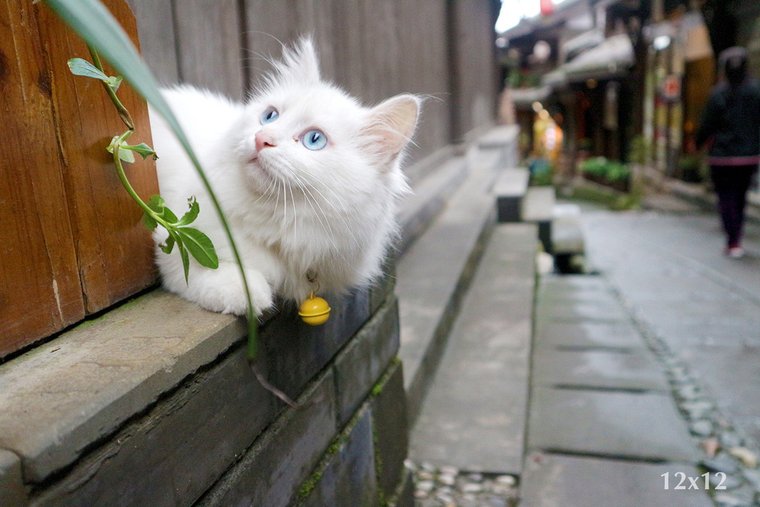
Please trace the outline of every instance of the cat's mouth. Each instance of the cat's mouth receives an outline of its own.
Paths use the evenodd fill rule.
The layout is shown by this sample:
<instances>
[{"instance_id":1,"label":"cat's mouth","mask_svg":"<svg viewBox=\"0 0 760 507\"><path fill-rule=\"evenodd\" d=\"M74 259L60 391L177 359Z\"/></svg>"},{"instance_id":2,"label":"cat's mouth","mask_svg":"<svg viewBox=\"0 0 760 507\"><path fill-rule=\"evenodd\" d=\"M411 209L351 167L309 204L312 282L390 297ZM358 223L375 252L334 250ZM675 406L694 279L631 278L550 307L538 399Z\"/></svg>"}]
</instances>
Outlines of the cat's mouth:
<instances>
[{"instance_id":1,"label":"cat's mouth","mask_svg":"<svg viewBox=\"0 0 760 507\"><path fill-rule=\"evenodd\" d=\"M248 160L248 165L254 175L259 177L263 176L268 182L275 178L274 171L267 167L267 165L263 159L259 157L258 153L254 153Z\"/></svg>"}]
</instances>

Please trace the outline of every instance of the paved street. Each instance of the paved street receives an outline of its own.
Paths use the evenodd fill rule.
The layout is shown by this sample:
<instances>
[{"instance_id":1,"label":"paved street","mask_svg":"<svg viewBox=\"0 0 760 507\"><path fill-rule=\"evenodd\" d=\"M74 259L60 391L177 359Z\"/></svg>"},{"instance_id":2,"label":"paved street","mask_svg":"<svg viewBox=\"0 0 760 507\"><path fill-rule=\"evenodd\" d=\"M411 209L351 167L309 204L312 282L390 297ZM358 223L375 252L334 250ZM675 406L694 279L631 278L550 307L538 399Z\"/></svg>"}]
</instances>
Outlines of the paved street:
<instances>
[{"instance_id":1,"label":"paved street","mask_svg":"<svg viewBox=\"0 0 760 507\"><path fill-rule=\"evenodd\" d=\"M760 440L760 228L752 224L748 229L745 244L748 256L738 260L726 258L721 253L723 242L717 216L703 213L677 214L656 212L622 213L584 213L584 229L591 264L606 275L644 328L662 340L682 363L707 397L714 401L725 418L756 445Z\"/></svg>"}]
</instances>

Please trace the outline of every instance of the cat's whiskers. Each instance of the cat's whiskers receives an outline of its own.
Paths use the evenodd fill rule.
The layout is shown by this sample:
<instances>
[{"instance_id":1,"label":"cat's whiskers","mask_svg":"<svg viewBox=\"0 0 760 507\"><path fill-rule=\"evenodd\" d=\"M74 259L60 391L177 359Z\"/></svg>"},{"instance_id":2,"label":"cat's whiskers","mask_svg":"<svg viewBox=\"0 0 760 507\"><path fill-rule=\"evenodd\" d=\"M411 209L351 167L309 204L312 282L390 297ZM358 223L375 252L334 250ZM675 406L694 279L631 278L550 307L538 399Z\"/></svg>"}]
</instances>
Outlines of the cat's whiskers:
<instances>
[{"instance_id":1,"label":"cat's whiskers","mask_svg":"<svg viewBox=\"0 0 760 507\"><path fill-rule=\"evenodd\" d=\"M297 245L298 236L297 238L298 221L296 205L291 185L287 185L291 195L291 201L293 208L293 221L294 241Z\"/></svg>"},{"instance_id":2,"label":"cat's whiskers","mask_svg":"<svg viewBox=\"0 0 760 507\"><path fill-rule=\"evenodd\" d=\"M312 209L330 243L330 244L335 252L339 252L339 250L333 239L334 237L334 231L333 231L326 213L319 203L317 199L310 190L310 184L293 172L293 177L297 184L297 188L301 191L305 199ZM320 212L314 207L315 203Z\"/></svg>"}]
</instances>

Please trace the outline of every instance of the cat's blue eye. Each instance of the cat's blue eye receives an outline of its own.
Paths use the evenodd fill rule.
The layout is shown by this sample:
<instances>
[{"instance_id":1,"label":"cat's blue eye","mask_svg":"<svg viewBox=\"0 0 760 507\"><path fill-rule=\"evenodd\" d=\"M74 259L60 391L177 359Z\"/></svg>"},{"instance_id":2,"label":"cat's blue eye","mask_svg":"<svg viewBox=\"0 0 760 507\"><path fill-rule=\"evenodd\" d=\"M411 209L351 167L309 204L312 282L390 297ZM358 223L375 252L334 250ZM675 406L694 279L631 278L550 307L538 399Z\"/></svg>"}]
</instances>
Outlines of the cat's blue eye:
<instances>
[{"instance_id":1,"label":"cat's blue eye","mask_svg":"<svg viewBox=\"0 0 760 507\"><path fill-rule=\"evenodd\" d=\"M321 130L313 129L315 130L310 130L304 133L302 137L302 142L305 147L310 150L314 151L323 149L327 144L327 137Z\"/></svg>"},{"instance_id":2,"label":"cat's blue eye","mask_svg":"<svg viewBox=\"0 0 760 507\"><path fill-rule=\"evenodd\" d=\"M260 118L260 123L263 125L275 121L279 116L279 112L273 107L268 107L262 114Z\"/></svg>"}]
</instances>

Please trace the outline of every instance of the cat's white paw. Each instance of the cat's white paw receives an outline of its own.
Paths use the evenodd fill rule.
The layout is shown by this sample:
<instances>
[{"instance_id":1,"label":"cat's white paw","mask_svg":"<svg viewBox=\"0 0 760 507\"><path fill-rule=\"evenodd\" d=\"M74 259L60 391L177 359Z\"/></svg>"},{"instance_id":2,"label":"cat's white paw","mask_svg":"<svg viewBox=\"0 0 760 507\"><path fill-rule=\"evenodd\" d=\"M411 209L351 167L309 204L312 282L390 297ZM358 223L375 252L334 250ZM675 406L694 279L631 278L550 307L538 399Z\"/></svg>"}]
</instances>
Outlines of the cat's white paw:
<instances>
[{"instance_id":1,"label":"cat's white paw","mask_svg":"<svg viewBox=\"0 0 760 507\"><path fill-rule=\"evenodd\" d=\"M246 276L252 299L255 314L258 316L273 305L273 299L272 288L264 277L260 272L253 270L246 270ZM220 288L220 293L223 303L222 313L229 313L243 316L247 314L247 300L243 284L238 273L235 283Z\"/></svg>"},{"instance_id":2,"label":"cat's white paw","mask_svg":"<svg viewBox=\"0 0 760 507\"><path fill-rule=\"evenodd\" d=\"M202 273L195 273L196 277L191 272L190 283L190 290L197 290L196 294L184 294L189 299L194 300L207 309L212 311L243 316L247 315L247 300L243 284L237 266L230 264L222 264L216 271L209 270ZM253 301L254 311L257 316L273 305L273 293L270 285L262 273L255 270L247 269L246 276Z\"/></svg>"}]
</instances>

